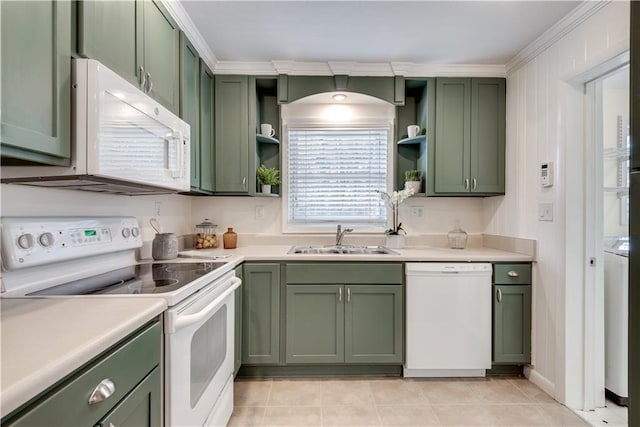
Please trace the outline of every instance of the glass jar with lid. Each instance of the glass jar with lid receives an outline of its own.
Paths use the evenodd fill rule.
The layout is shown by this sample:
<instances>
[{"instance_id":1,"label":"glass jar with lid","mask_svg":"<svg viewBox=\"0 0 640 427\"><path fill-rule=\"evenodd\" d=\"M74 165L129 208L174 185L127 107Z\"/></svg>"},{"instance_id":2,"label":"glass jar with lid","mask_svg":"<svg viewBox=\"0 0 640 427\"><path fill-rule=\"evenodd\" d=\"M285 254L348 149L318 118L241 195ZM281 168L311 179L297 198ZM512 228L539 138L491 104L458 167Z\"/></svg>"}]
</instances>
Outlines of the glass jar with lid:
<instances>
[{"instance_id":1,"label":"glass jar with lid","mask_svg":"<svg viewBox=\"0 0 640 427\"><path fill-rule=\"evenodd\" d=\"M456 220L454 229L448 233L448 237L449 247L452 249L464 249L466 245L467 241L467 233L460 228L460 224L459 220Z\"/></svg>"},{"instance_id":2,"label":"glass jar with lid","mask_svg":"<svg viewBox=\"0 0 640 427\"><path fill-rule=\"evenodd\" d=\"M195 226L195 231L196 235L195 246L196 249L209 249L218 247L218 241L216 233L216 228L218 226L214 224L209 221L210 220L205 218L203 222Z\"/></svg>"}]
</instances>

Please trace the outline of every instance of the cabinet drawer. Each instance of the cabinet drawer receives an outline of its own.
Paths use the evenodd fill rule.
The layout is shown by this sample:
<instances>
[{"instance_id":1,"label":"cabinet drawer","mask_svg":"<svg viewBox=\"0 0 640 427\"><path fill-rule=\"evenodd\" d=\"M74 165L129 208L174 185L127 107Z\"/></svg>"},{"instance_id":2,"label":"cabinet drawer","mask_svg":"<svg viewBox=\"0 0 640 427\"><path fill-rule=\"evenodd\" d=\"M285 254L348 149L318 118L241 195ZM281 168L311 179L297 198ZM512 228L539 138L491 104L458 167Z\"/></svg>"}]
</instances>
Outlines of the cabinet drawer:
<instances>
[{"instance_id":1,"label":"cabinet drawer","mask_svg":"<svg viewBox=\"0 0 640 427\"><path fill-rule=\"evenodd\" d=\"M309 263L287 264L286 269L286 282L295 284L402 284L403 273L402 264L364 263L326 263Z\"/></svg>"},{"instance_id":2,"label":"cabinet drawer","mask_svg":"<svg viewBox=\"0 0 640 427\"><path fill-rule=\"evenodd\" d=\"M531 264L527 263L521 264L494 264L494 284L512 284L516 285L525 284L531 284Z\"/></svg>"},{"instance_id":3,"label":"cabinet drawer","mask_svg":"<svg viewBox=\"0 0 640 427\"><path fill-rule=\"evenodd\" d=\"M2 425L21 426L54 426L93 425L104 416L138 384L155 367L159 365L161 348L161 331L159 323L154 323L126 343L104 356L72 378L51 394L43 398L25 413ZM100 402L92 404L87 403L94 389L105 379L109 379L115 384L115 390L112 395Z\"/></svg>"}]
</instances>

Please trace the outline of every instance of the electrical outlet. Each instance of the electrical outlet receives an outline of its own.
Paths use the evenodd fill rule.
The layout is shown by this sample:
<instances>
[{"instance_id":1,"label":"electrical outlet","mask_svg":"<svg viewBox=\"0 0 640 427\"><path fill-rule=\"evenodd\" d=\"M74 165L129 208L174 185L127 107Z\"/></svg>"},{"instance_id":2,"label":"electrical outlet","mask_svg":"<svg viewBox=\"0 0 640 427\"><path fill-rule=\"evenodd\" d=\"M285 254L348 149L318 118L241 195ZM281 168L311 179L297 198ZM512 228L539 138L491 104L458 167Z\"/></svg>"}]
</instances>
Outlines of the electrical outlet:
<instances>
[{"instance_id":1,"label":"electrical outlet","mask_svg":"<svg viewBox=\"0 0 640 427\"><path fill-rule=\"evenodd\" d=\"M413 218L418 218L423 216L423 207L421 206L411 206L410 215Z\"/></svg>"},{"instance_id":2,"label":"electrical outlet","mask_svg":"<svg viewBox=\"0 0 640 427\"><path fill-rule=\"evenodd\" d=\"M549 202L541 202L539 203L538 212L538 217L539 221L553 221L553 203Z\"/></svg>"},{"instance_id":3,"label":"electrical outlet","mask_svg":"<svg viewBox=\"0 0 640 427\"><path fill-rule=\"evenodd\" d=\"M160 201L156 201L154 205L154 213L155 218L156 218L160 217L161 213L161 207L162 203Z\"/></svg>"},{"instance_id":4,"label":"electrical outlet","mask_svg":"<svg viewBox=\"0 0 640 427\"><path fill-rule=\"evenodd\" d=\"M264 219L265 215L265 213L264 206L259 205L261 206L255 206L255 219Z\"/></svg>"}]
</instances>

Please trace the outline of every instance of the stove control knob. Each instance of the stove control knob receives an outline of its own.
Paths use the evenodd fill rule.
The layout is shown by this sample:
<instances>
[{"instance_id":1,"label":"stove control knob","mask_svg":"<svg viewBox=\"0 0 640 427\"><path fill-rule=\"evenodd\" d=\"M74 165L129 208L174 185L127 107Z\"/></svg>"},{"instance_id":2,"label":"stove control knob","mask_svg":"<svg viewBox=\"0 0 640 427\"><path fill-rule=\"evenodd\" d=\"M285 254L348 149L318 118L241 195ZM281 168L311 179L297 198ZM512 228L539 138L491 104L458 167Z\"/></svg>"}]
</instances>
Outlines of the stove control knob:
<instances>
[{"instance_id":1,"label":"stove control knob","mask_svg":"<svg viewBox=\"0 0 640 427\"><path fill-rule=\"evenodd\" d=\"M52 246L54 242L54 238L51 232L45 232L39 236L39 243L44 247L48 247Z\"/></svg>"},{"instance_id":2,"label":"stove control knob","mask_svg":"<svg viewBox=\"0 0 640 427\"><path fill-rule=\"evenodd\" d=\"M23 234L18 237L17 242L18 246L23 249L29 249L33 247L34 243L34 238L32 234L26 233L27 234Z\"/></svg>"},{"instance_id":3,"label":"stove control knob","mask_svg":"<svg viewBox=\"0 0 640 427\"><path fill-rule=\"evenodd\" d=\"M131 234L131 230L127 227L123 228L121 233L124 238L129 238Z\"/></svg>"},{"instance_id":4,"label":"stove control knob","mask_svg":"<svg viewBox=\"0 0 640 427\"><path fill-rule=\"evenodd\" d=\"M137 238L139 236L140 232L139 228L137 227L132 227L131 232L132 236L135 238Z\"/></svg>"}]
</instances>

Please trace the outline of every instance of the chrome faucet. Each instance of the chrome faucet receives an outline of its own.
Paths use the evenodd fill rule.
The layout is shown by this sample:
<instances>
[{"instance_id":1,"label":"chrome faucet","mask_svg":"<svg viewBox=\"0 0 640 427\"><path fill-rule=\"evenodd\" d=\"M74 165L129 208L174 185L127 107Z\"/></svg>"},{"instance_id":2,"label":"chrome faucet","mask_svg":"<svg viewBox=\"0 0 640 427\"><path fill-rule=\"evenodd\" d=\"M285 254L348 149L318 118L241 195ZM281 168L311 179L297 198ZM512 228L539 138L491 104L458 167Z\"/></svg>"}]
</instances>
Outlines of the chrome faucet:
<instances>
[{"instance_id":1,"label":"chrome faucet","mask_svg":"<svg viewBox=\"0 0 640 427\"><path fill-rule=\"evenodd\" d=\"M337 225L336 238L336 246L340 246L342 245L342 241L346 233L353 232L353 228L347 228L343 230L342 231L341 225Z\"/></svg>"}]
</instances>

